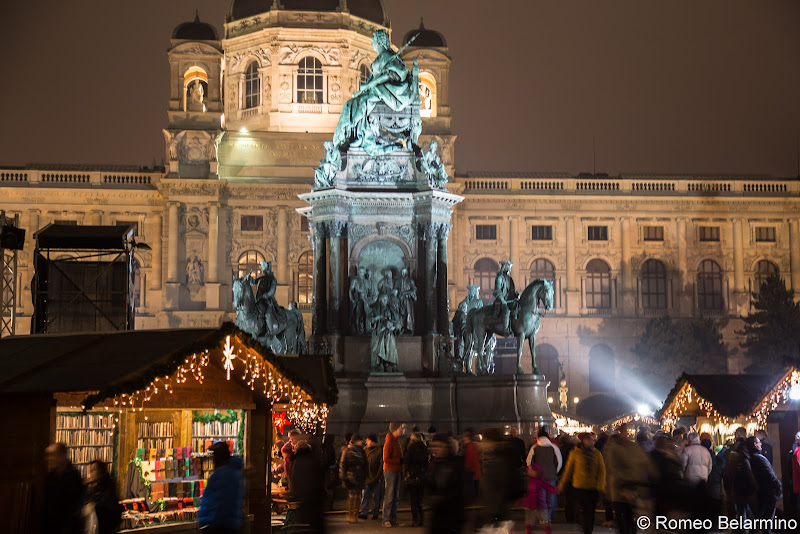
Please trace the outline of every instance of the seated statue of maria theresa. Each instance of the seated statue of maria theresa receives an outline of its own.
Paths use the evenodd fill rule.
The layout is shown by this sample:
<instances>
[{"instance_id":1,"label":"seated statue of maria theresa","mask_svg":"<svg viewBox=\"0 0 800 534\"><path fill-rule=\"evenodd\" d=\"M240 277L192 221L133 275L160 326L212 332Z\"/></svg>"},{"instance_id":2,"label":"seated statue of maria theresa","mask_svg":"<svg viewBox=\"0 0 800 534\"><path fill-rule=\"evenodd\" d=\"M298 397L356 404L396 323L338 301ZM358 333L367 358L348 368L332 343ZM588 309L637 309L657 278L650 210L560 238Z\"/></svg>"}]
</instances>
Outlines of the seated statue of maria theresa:
<instances>
[{"instance_id":1,"label":"seated statue of maria theresa","mask_svg":"<svg viewBox=\"0 0 800 534\"><path fill-rule=\"evenodd\" d=\"M345 103L333 138L334 145L338 148L354 147L364 149L370 156L378 156L402 148L410 149L409 142L416 142L421 130L421 122L419 118L418 67L414 64L414 73L410 72L398 54L392 51L388 35L385 30L378 30L373 35L372 47L379 54L370 67L371 74L350 100ZM391 114L400 114L405 116L391 118L389 124L407 124L407 138L403 140L403 135L399 135L371 114L385 110ZM389 135L382 135L383 130L388 130Z\"/></svg>"}]
</instances>

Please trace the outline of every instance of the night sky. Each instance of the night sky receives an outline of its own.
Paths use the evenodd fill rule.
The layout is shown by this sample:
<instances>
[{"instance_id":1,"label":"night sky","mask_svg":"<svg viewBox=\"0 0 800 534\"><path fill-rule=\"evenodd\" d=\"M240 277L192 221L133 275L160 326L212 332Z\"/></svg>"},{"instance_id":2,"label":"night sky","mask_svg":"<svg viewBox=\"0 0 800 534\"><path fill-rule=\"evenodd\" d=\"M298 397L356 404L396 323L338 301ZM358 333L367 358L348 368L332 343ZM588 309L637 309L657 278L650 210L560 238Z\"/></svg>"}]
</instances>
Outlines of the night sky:
<instances>
[{"instance_id":1,"label":"night sky","mask_svg":"<svg viewBox=\"0 0 800 534\"><path fill-rule=\"evenodd\" d=\"M451 87L457 170L591 172L593 137L596 143L596 171L612 173L715 173L797 175L800 112L800 2L789 0L554 1L550 0L384 0L392 24L394 45L425 16L425 26L445 34L453 61ZM195 8L220 31L230 0L144 0L128 2L101 0L0 1L0 110L0 166L34 163L83 163L148 165L163 160L168 90L167 47L174 26L193 17Z\"/></svg>"}]
</instances>

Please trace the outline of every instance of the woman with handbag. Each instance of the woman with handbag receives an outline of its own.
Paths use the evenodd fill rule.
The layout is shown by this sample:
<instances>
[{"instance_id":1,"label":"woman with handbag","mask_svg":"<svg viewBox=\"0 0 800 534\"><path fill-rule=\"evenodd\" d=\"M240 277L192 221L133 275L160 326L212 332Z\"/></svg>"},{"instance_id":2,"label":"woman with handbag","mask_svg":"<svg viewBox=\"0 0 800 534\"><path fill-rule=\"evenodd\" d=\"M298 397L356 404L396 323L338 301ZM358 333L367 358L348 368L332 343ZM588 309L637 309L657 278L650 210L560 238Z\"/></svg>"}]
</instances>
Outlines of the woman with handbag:
<instances>
[{"instance_id":1,"label":"woman with handbag","mask_svg":"<svg viewBox=\"0 0 800 534\"><path fill-rule=\"evenodd\" d=\"M427 473L429 462L429 451L424 439L420 432L412 433L405 457L403 477L403 482L407 489L410 501L410 505L412 514L412 527L419 527L423 525L424 518L422 504L424 489L427 477Z\"/></svg>"}]
</instances>

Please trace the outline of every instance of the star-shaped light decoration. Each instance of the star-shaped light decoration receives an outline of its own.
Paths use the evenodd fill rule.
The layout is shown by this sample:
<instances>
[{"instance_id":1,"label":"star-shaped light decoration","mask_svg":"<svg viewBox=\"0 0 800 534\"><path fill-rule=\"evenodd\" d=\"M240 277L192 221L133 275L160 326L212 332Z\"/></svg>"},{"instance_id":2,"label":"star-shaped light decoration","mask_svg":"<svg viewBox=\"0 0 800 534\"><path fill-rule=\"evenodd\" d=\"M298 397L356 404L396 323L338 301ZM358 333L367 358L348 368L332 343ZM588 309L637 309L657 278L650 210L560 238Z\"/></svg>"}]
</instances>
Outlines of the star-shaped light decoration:
<instances>
[{"instance_id":1,"label":"star-shaped light decoration","mask_svg":"<svg viewBox=\"0 0 800 534\"><path fill-rule=\"evenodd\" d=\"M233 361L235 357L230 341L230 336L226 336L226 340L225 345L223 349L224 363L224 368L227 372L227 380L230 380L230 372L234 369L233 365Z\"/></svg>"}]
</instances>

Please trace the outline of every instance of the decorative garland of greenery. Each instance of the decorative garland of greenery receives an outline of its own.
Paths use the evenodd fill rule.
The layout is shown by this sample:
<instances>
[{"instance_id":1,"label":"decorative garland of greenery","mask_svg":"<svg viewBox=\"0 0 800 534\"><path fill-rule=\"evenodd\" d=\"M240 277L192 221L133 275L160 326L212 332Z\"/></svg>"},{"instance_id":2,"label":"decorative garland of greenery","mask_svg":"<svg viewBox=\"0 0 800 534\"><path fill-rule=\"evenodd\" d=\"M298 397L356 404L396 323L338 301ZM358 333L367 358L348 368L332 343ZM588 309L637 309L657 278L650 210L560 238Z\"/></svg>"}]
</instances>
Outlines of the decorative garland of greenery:
<instances>
[{"instance_id":1,"label":"decorative garland of greenery","mask_svg":"<svg viewBox=\"0 0 800 534\"><path fill-rule=\"evenodd\" d=\"M248 334L242 331L231 322L225 322L217 331L211 332L197 341L169 355L164 361L154 364L141 376L114 386L103 388L98 393L89 395L82 401L82 407L84 411L107 399L123 395L127 395L146 388L158 377L170 376L181 366L190 355L201 352L212 347L220 346L228 335L237 336L246 347L255 351L262 356L264 360L281 370L282 375L308 393L314 403L333 405L338 401L338 390L335 380L331 355L326 360L326 373L328 377L328 386L327 391L314 391L306 380L282 369L275 354L270 350L264 347Z\"/></svg>"},{"instance_id":2,"label":"decorative garland of greenery","mask_svg":"<svg viewBox=\"0 0 800 534\"><path fill-rule=\"evenodd\" d=\"M246 411L241 409L241 423L239 426L239 430L237 434L237 449L239 452L239 454L243 456L244 448L243 442L244 440L244 432Z\"/></svg>"},{"instance_id":3,"label":"decorative garland of greenery","mask_svg":"<svg viewBox=\"0 0 800 534\"><path fill-rule=\"evenodd\" d=\"M232 423L238 421L239 419L238 415L235 410L230 409L226 411L229 415L223 415L220 413L203 413L199 411L193 411L193 422L208 423L214 421L218 421L224 423Z\"/></svg>"}]
</instances>

